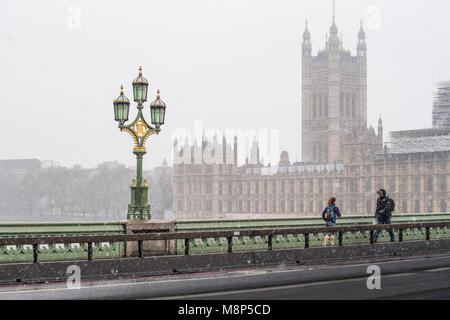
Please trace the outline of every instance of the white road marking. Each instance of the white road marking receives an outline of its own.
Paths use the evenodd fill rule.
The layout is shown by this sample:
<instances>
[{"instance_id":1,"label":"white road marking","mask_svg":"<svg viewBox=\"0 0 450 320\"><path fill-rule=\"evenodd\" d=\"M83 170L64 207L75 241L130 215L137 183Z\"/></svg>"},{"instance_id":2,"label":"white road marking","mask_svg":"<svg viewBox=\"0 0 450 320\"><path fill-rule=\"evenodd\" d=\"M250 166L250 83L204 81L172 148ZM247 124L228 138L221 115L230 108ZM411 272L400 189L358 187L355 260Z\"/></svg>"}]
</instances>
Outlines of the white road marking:
<instances>
[{"instance_id":1,"label":"white road marking","mask_svg":"<svg viewBox=\"0 0 450 320\"><path fill-rule=\"evenodd\" d=\"M370 265L376 264L378 265L385 264L389 264L401 262L409 262L421 260L436 260L450 258L450 256L446 254L446 256L418 258L406 259L402 259L390 261L379 261L379 262L375 260L368 262L362 262L358 264L357 264L335 265L344 268L359 266ZM333 268L334 266L327 265L323 265L317 267L321 268Z\"/></svg>"},{"instance_id":2,"label":"white road marking","mask_svg":"<svg viewBox=\"0 0 450 320\"><path fill-rule=\"evenodd\" d=\"M427 270L424 271L426 272L437 272L450 270L450 267L441 267L443 268L438 268Z\"/></svg>"},{"instance_id":3,"label":"white road marking","mask_svg":"<svg viewBox=\"0 0 450 320\"><path fill-rule=\"evenodd\" d=\"M335 284L348 282L363 281L367 280L367 277L358 277L360 278L345 279L339 280L323 281L292 285L279 286L275 287L270 287L251 289L235 290L210 293L206 293L187 295L173 296L157 298L145 299L146 300L161 300L182 299L186 299L204 297L217 296L235 294L248 293L268 291L281 290L293 288L300 288L304 287ZM383 276L383 279L388 278L406 276L414 275L416 273L403 273L399 274L394 274Z\"/></svg>"}]
</instances>

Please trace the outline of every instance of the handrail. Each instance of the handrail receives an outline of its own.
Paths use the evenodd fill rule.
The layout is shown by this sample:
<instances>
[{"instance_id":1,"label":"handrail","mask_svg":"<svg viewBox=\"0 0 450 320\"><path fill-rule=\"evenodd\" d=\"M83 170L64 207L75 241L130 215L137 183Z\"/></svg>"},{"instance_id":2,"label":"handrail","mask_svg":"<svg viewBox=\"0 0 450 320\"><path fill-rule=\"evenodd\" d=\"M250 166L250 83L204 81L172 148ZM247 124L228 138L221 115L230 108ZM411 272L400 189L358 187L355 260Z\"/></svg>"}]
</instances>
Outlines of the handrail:
<instances>
[{"instance_id":1,"label":"handrail","mask_svg":"<svg viewBox=\"0 0 450 320\"><path fill-rule=\"evenodd\" d=\"M336 232L338 233L339 246L343 246L343 232L370 231L370 243L374 244L374 232L378 230L399 230L399 242L403 242L403 230L425 228L426 232L425 240L430 240L430 228L446 227L450 226L450 221L444 222L429 222L385 225L368 225L346 226L324 227L290 228L264 229L229 231L184 232L149 233L131 234L79 236L57 236L0 238L0 245L33 245L34 262L38 262L38 244L45 244L88 243L88 261L93 259L92 243L107 242L138 242L138 256L143 258L142 242L149 240L172 240L181 239L185 240L185 254L190 255L189 244L189 240L199 238L227 238L228 242L228 253L233 252L232 243L232 238L236 236L268 236L268 250L273 250L272 239L274 235L301 234L305 235L305 248L309 248L309 234Z\"/></svg>"}]
</instances>

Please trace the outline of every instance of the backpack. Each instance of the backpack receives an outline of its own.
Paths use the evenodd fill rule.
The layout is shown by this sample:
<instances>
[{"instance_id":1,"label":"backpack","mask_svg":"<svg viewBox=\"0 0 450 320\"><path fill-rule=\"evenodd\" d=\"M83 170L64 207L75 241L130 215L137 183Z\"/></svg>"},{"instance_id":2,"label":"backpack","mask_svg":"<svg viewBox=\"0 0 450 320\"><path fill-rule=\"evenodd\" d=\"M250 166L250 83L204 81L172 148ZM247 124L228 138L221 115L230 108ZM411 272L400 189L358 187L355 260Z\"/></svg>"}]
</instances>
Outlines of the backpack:
<instances>
[{"instance_id":1,"label":"backpack","mask_svg":"<svg viewBox=\"0 0 450 320\"><path fill-rule=\"evenodd\" d=\"M335 206L331 206L333 207L327 207L325 215L325 220L328 221L332 221L334 216L334 210Z\"/></svg>"},{"instance_id":2,"label":"backpack","mask_svg":"<svg viewBox=\"0 0 450 320\"><path fill-rule=\"evenodd\" d=\"M388 211L393 212L395 208L395 204L394 200L388 197L387 200L388 198L390 209L390 210Z\"/></svg>"}]
</instances>

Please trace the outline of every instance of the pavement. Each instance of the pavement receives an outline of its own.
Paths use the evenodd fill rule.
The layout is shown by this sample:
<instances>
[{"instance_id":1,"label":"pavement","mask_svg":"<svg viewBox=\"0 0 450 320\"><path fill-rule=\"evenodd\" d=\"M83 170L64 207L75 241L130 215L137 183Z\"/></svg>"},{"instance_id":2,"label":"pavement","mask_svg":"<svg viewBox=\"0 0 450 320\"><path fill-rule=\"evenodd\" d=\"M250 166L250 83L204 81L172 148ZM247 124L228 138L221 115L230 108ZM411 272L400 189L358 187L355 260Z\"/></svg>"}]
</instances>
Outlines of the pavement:
<instances>
[{"instance_id":1,"label":"pavement","mask_svg":"<svg viewBox=\"0 0 450 320\"><path fill-rule=\"evenodd\" d=\"M336 263L313 265L295 265L271 267L238 269L199 273L127 278L108 280L81 280L80 288L68 288L66 283L52 283L0 286L0 300L9 300L24 299L28 300L81 299L85 300L106 299L146 299L239 300L282 300L387 299L450 299L450 254L430 254L388 259L374 259L355 261L343 261ZM367 283L374 285L378 283L367 269L371 267L380 270L379 288L369 289Z\"/></svg>"}]
</instances>

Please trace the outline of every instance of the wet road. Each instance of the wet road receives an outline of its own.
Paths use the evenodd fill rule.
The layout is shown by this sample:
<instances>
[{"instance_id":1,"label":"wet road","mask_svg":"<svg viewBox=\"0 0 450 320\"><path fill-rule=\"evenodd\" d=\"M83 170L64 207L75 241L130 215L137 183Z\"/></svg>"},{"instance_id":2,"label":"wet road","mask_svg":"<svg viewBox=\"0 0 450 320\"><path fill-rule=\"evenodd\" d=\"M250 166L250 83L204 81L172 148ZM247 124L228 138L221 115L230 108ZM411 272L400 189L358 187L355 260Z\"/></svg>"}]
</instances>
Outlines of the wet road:
<instances>
[{"instance_id":1,"label":"wet road","mask_svg":"<svg viewBox=\"0 0 450 320\"><path fill-rule=\"evenodd\" d=\"M392 260L375 260L323 265L303 265L221 271L217 272L146 277L116 280L82 281L80 289L68 289L65 283L54 283L27 285L0 286L0 299L90 299L220 299L235 300L250 299L254 300L279 299L285 300L302 299L450 299L450 256L434 256L411 257ZM368 274L368 266L378 265L380 272L380 289L369 290L367 286L368 278L372 273ZM373 279L368 283L377 284Z\"/></svg>"}]
</instances>

